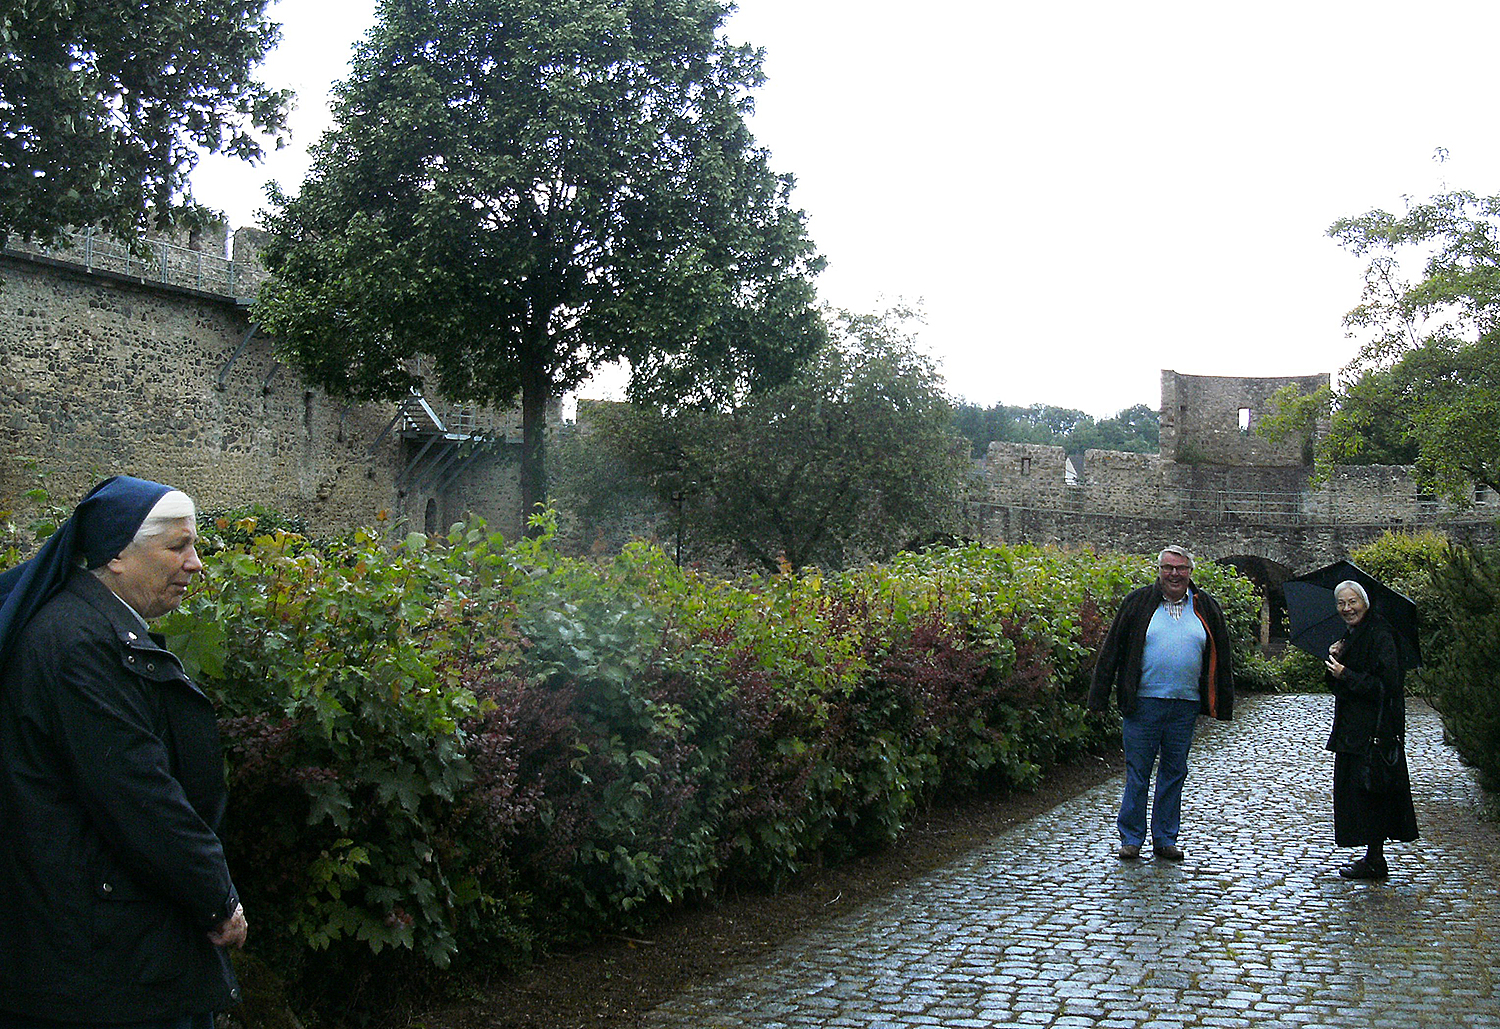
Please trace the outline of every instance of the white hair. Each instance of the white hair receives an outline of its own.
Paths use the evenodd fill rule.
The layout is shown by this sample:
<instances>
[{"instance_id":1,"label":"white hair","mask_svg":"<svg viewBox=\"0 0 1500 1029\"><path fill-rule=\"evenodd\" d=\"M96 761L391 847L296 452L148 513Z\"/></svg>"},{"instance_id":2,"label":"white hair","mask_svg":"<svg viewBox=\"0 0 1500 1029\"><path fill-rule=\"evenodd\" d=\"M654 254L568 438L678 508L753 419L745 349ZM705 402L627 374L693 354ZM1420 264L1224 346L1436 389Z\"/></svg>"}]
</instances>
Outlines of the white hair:
<instances>
[{"instance_id":1,"label":"white hair","mask_svg":"<svg viewBox=\"0 0 1500 1029\"><path fill-rule=\"evenodd\" d=\"M1333 592L1335 599L1342 590L1349 589L1355 592L1361 599L1367 609L1371 606L1369 597L1364 587L1356 581L1352 580L1344 580L1337 585Z\"/></svg>"},{"instance_id":2,"label":"white hair","mask_svg":"<svg viewBox=\"0 0 1500 1029\"><path fill-rule=\"evenodd\" d=\"M180 490L170 490L157 501L148 513L133 537L132 543L139 543L148 538L164 534L172 528L174 523L184 520L196 520L196 506L192 498Z\"/></svg>"},{"instance_id":3,"label":"white hair","mask_svg":"<svg viewBox=\"0 0 1500 1029\"><path fill-rule=\"evenodd\" d=\"M1192 555L1183 547L1179 545L1169 545L1162 550L1158 556L1158 565L1167 554L1172 554L1182 558L1187 562L1190 571L1194 568L1195 563Z\"/></svg>"}]
</instances>

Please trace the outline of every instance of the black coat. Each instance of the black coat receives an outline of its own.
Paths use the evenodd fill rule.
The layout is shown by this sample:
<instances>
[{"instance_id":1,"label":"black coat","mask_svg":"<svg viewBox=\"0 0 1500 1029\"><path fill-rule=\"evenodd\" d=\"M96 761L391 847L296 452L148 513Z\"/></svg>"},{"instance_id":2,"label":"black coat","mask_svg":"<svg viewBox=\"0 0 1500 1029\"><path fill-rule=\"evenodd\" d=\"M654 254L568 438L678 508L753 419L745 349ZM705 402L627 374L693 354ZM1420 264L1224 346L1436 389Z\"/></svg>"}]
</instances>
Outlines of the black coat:
<instances>
[{"instance_id":1,"label":"black coat","mask_svg":"<svg viewBox=\"0 0 1500 1029\"><path fill-rule=\"evenodd\" d=\"M29 1018L116 1023L164 1020L227 1008L239 994L226 954L206 934L227 918L237 902L217 831L227 801L214 710L177 661L93 575L80 571L31 620L9 649L0 677L0 887L0 1011Z\"/></svg>"},{"instance_id":2,"label":"black coat","mask_svg":"<svg viewBox=\"0 0 1500 1029\"><path fill-rule=\"evenodd\" d=\"M1338 660L1346 667L1342 679L1325 672L1325 680L1335 699L1333 724L1326 749L1341 753L1363 753L1375 732L1378 717L1381 736L1405 735L1403 678L1396 642L1390 624L1371 611L1344 636L1344 648Z\"/></svg>"},{"instance_id":3,"label":"black coat","mask_svg":"<svg viewBox=\"0 0 1500 1029\"><path fill-rule=\"evenodd\" d=\"M1391 840L1411 841L1420 837L1404 752L1394 772L1394 783L1382 793L1365 792L1359 781L1366 748L1378 725L1380 737L1405 736L1405 701L1397 646L1390 625L1371 611L1346 634L1339 660L1345 667L1343 678L1325 677L1335 698L1333 724L1326 748L1335 752L1333 795L1335 844L1339 846L1369 846Z\"/></svg>"},{"instance_id":4,"label":"black coat","mask_svg":"<svg viewBox=\"0 0 1500 1029\"><path fill-rule=\"evenodd\" d=\"M1119 710L1127 716L1134 712L1140 682L1147 629L1164 596L1158 581L1127 594L1100 648L1092 676L1088 700L1089 709L1100 711L1107 709L1111 692L1116 692ZM1200 713L1227 721L1232 717L1233 701L1232 649L1222 608L1212 596L1190 583L1194 612L1204 625L1208 639L1199 679Z\"/></svg>"}]
</instances>

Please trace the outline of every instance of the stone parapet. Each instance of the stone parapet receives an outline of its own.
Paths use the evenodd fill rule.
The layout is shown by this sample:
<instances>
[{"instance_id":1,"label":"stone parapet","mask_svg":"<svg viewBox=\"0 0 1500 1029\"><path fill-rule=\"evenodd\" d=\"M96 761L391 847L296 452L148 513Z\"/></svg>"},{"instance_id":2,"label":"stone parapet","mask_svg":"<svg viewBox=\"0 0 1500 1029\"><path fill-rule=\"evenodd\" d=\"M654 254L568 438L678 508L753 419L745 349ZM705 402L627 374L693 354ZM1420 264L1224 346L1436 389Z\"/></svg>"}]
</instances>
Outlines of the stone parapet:
<instances>
[{"instance_id":1,"label":"stone parapet","mask_svg":"<svg viewBox=\"0 0 1500 1029\"><path fill-rule=\"evenodd\" d=\"M1050 510L1106 516L1215 522L1232 521L1272 525L1325 524L1419 526L1444 521L1487 521L1500 515L1500 501L1489 491L1481 491L1469 512L1451 512L1417 487L1407 466L1338 466L1327 481L1312 484L1308 467L1183 465L1159 455L1090 450L1070 466L1061 447L993 442L980 469L981 488L977 500L1019 510Z\"/></svg>"}]
</instances>

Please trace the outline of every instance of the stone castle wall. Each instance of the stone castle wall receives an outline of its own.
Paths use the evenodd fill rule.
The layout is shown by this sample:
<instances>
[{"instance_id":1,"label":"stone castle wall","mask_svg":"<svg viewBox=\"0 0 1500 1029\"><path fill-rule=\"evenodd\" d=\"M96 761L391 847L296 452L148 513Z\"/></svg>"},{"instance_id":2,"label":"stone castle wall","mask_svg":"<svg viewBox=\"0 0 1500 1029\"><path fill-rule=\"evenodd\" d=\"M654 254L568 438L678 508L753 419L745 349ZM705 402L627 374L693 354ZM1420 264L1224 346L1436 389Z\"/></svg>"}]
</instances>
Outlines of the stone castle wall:
<instances>
[{"instance_id":1,"label":"stone castle wall","mask_svg":"<svg viewBox=\"0 0 1500 1029\"><path fill-rule=\"evenodd\" d=\"M511 441L466 462L455 460L432 476L409 474L437 468L432 462L414 463L421 441L403 437L394 404L343 404L301 385L293 371L278 366L268 340L252 335L244 304L231 297L100 267L91 270L10 249L0 259L0 420L7 438L0 460L0 502L13 499L36 482L32 465L47 472L46 489L59 502L71 501L106 475L126 472L181 485L206 509L260 503L306 520L315 533L374 523L378 515L406 520L416 528L442 528L473 511L510 536L520 529L517 456L520 434L518 414L435 407L447 423L482 424L487 435ZM223 238L204 241L209 249L225 247Z\"/></svg>"},{"instance_id":2,"label":"stone castle wall","mask_svg":"<svg viewBox=\"0 0 1500 1029\"><path fill-rule=\"evenodd\" d=\"M993 442L980 468L982 488L973 509L981 539L1048 542L1149 553L1170 539L1185 542L1206 556L1253 555L1290 568L1307 567L1340 557L1391 528L1439 527L1454 538L1492 540L1500 505L1493 493L1481 492L1473 509L1456 515L1418 490L1408 468L1400 466L1339 466L1326 482L1314 484L1299 441L1277 446L1253 434L1254 418L1275 390L1291 382L1306 391L1328 384L1328 376L1242 379L1162 373L1161 453L1149 454L1089 450L1069 468L1063 447ZM1248 413L1251 432L1241 431L1242 410Z\"/></svg>"},{"instance_id":3,"label":"stone castle wall","mask_svg":"<svg viewBox=\"0 0 1500 1029\"><path fill-rule=\"evenodd\" d=\"M0 419L7 443L0 453L0 505L14 501L45 470L48 492L59 501L72 500L105 475L128 472L183 485L208 509L260 503L306 520L315 533L371 523L381 516L434 532L474 512L508 535L519 533L518 414L430 403L406 423L391 404L344 405L299 384L294 373L278 365L269 341L252 333L243 294L254 291L258 233L241 229L232 242L219 233L191 240L196 249L157 239L147 262L86 234L67 253L9 246L0 257ZM1434 499L1419 494L1406 468L1340 467L1327 483L1312 486L1298 445L1273 446L1247 430L1273 391L1291 382L1310 390L1328 382L1327 375L1252 379L1179 375L1162 374L1161 454L1091 450L1071 462L1062 447L995 443L981 464L974 515L981 537L1149 550L1162 538L1194 539L1204 553L1337 556L1387 527L1441 524L1456 534L1491 531L1500 504L1489 494L1466 519L1447 519ZM459 437L475 433L496 442L477 456L443 442L430 415ZM548 423L561 421L555 404Z\"/></svg>"}]
</instances>

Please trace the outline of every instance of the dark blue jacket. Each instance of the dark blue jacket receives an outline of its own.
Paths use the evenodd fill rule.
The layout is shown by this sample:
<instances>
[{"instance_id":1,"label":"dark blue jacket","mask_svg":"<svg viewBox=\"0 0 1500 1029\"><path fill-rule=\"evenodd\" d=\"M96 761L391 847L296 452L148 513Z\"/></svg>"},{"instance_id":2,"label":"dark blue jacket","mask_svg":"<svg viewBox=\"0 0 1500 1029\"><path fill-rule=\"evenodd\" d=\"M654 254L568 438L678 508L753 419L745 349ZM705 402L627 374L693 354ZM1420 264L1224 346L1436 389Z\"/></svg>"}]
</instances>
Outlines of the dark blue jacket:
<instances>
[{"instance_id":1,"label":"dark blue jacket","mask_svg":"<svg viewBox=\"0 0 1500 1029\"><path fill-rule=\"evenodd\" d=\"M93 575L80 570L36 613L10 647L0 678L0 959L0 1011L35 1019L112 1023L164 1020L227 1008L239 995L226 954L205 935L231 913L237 900L217 832L227 801L214 709L176 660Z\"/></svg>"}]
</instances>

